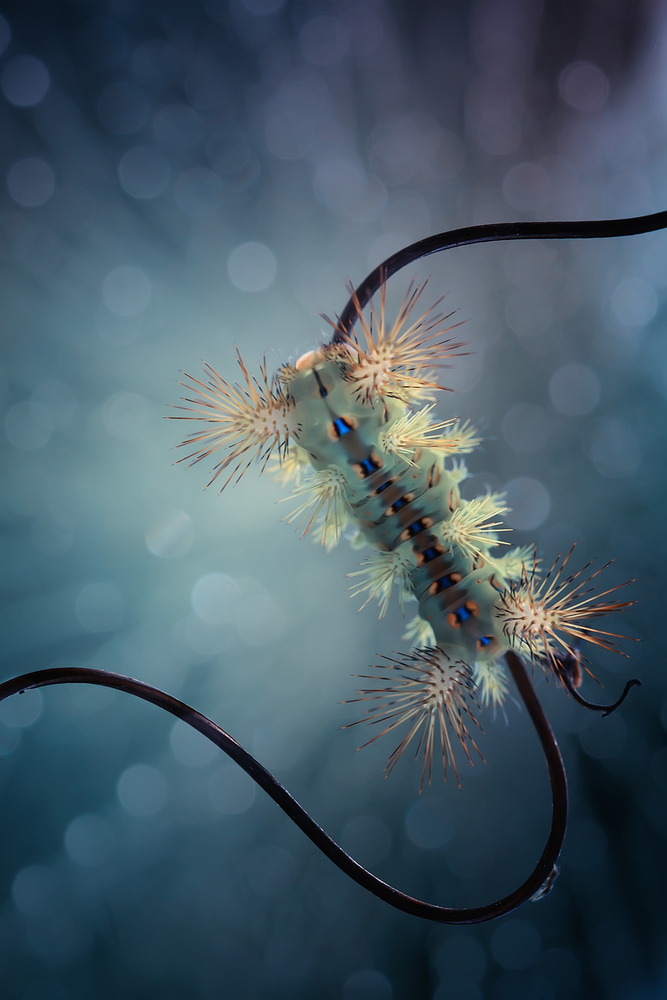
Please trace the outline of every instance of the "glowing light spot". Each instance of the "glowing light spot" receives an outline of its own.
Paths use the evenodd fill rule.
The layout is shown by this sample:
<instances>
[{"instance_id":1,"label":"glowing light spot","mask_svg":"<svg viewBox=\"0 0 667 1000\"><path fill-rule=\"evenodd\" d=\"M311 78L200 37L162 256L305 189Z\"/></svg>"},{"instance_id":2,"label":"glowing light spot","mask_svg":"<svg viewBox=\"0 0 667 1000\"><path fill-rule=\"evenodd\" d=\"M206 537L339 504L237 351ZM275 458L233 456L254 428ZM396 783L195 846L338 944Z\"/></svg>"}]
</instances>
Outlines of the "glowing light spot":
<instances>
[{"instance_id":1,"label":"glowing light spot","mask_svg":"<svg viewBox=\"0 0 667 1000\"><path fill-rule=\"evenodd\" d=\"M145 538L147 548L155 556L161 558L177 558L185 554L191 546L194 539L194 532L189 516L182 511L175 510L164 513L153 522L146 531Z\"/></svg>"},{"instance_id":2,"label":"glowing light spot","mask_svg":"<svg viewBox=\"0 0 667 1000\"><path fill-rule=\"evenodd\" d=\"M150 301L152 292L151 284L147 276L139 268L131 266L121 266L108 273L103 284L103 297L108 309L119 317L128 317L138 315L147 307Z\"/></svg>"},{"instance_id":3,"label":"glowing light spot","mask_svg":"<svg viewBox=\"0 0 667 1000\"><path fill-rule=\"evenodd\" d=\"M113 852L114 844L114 834L111 826L103 817L87 814L83 814L71 821L66 829L64 837L65 848L71 860L76 864L85 868L95 867L107 862Z\"/></svg>"},{"instance_id":4,"label":"glowing light spot","mask_svg":"<svg viewBox=\"0 0 667 1000\"><path fill-rule=\"evenodd\" d=\"M137 146L125 153L118 166L118 172L120 183L127 194L138 199L153 199L163 193L167 186L170 174L169 163L162 152L149 146Z\"/></svg>"},{"instance_id":5,"label":"glowing light spot","mask_svg":"<svg viewBox=\"0 0 667 1000\"><path fill-rule=\"evenodd\" d=\"M26 728L34 724L41 716L43 705L41 693L37 690L24 691L20 697L0 703L0 723L11 728L19 729Z\"/></svg>"},{"instance_id":6,"label":"glowing light spot","mask_svg":"<svg viewBox=\"0 0 667 1000\"><path fill-rule=\"evenodd\" d=\"M514 528L527 529L535 528L542 524L548 516L551 504L550 494L542 483L530 477L518 477L507 483L504 491L510 511L505 516L506 521Z\"/></svg>"},{"instance_id":7,"label":"glowing light spot","mask_svg":"<svg viewBox=\"0 0 667 1000\"><path fill-rule=\"evenodd\" d=\"M362 969L352 974L345 982L342 995L343 1000L393 1000L394 992L391 983L385 975L374 969Z\"/></svg>"},{"instance_id":8,"label":"glowing light spot","mask_svg":"<svg viewBox=\"0 0 667 1000\"><path fill-rule=\"evenodd\" d=\"M24 401L13 406L7 413L4 421L7 438L13 446L22 450L35 450L44 446L50 439L53 426L52 418L47 408L40 403L33 401Z\"/></svg>"},{"instance_id":9,"label":"glowing light spot","mask_svg":"<svg viewBox=\"0 0 667 1000\"><path fill-rule=\"evenodd\" d=\"M50 84L50 73L42 61L31 55L20 55L7 62L0 78L0 86L5 97L10 103L17 107L32 107L40 103L48 91Z\"/></svg>"},{"instance_id":10,"label":"glowing light spot","mask_svg":"<svg viewBox=\"0 0 667 1000\"><path fill-rule=\"evenodd\" d=\"M151 765L138 764L125 769L118 782L116 791L120 804L128 814L138 817L146 817L154 815L160 811L166 803L168 796L168 788L166 780L160 771Z\"/></svg>"},{"instance_id":11,"label":"glowing light spot","mask_svg":"<svg viewBox=\"0 0 667 1000\"><path fill-rule=\"evenodd\" d=\"M271 250L263 243L251 241L239 245L231 254L228 260L228 273L233 284L243 292L257 293L266 290L275 280L277 268L276 260Z\"/></svg>"},{"instance_id":12,"label":"glowing light spot","mask_svg":"<svg viewBox=\"0 0 667 1000\"><path fill-rule=\"evenodd\" d=\"M571 416L583 416L593 411L600 400L601 391L600 382L596 375L588 366L574 363L563 366L552 377L549 384L549 394L554 405L561 413Z\"/></svg>"},{"instance_id":13,"label":"glowing light spot","mask_svg":"<svg viewBox=\"0 0 667 1000\"><path fill-rule=\"evenodd\" d=\"M200 577L192 588L191 595L191 602L194 612L201 621L214 625L232 624L240 593L237 583L229 576L220 572L213 572Z\"/></svg>"},{"instance_id":14,"label":"glowing light spot","mask_svg":"<svg viewBox=\"0 0 667 1000\"><path fill-rule=\"evenodd\" d=\"M616 316L624 326L638 328L644 326L654 318L658 308L658 298L653 286L642 278L629 277L620 282L612 294L611 302L612 308Z\"/></svg>"},{"instance_id":15,"label":"glowing light spot","mask_svg":"<svg viewBox=\"0 0 667 1000\"><path fill-rule=\"evenodd\" d=\"M53 170L44 160L32 157L27 157L16 162L10 169L7 176L7 186L10 194L14 201L22 207L30 208L40 206L49 200L54 193L55 185L55 178Z\"/></svg>"},{"instance_id":16,"label":"glowing light spot","mask_svg":"<svg viewBox=\"0 0 667 1000\"><path fill-rule=\"evenodd\" d=\"M105 401L102 411L102 417L106 430L115 437L125 441L137 441L144 437L148 431L152 410L146 398L136 393L119 392L114 394Z\"/></svg>"},{"instance_id":17,"label":"glowing light spot","mask_svg":"<svg viewBox=\"0 0 667 1000\"><path fill-rule=\"evenodd\" d=\"M584 61L576 61L565 67L561 73L558 81L560 93L563 100L574 109L583 113L589 113L600 109L606 104L609 94L609 82L607 77L599 67L592 63Z\"/></svg>"}]
</instances>

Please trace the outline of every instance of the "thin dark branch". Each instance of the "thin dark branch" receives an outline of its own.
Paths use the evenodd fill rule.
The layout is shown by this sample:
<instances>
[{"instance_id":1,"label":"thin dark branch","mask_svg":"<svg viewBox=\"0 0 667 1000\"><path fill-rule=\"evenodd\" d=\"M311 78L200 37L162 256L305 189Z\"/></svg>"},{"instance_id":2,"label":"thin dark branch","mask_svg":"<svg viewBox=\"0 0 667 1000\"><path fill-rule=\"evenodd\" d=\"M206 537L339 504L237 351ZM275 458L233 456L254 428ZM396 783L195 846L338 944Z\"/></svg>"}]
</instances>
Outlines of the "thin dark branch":
<instances>
[{"instance_id":1,"label":"thin dark branch","mask_svg":"<svg viewBox=\"0 0 667 1000\"><path fill-rule=\"evenodd\" d=\"M544 851L532 873L520 887L506 897L485 906L459 909L439 906L409 896L378 879L355 861L334 842L276 779L225 731L197 711L163 691L136 679L98 669L75 667L61 667L28 673L0 684L0 701L12 695L26 690L55 684L80 683L99 685L122 691L154 704L190 725L215 744L240 766L280 807L326 856L347 875L380 899L405 912L442 923L467 924L482 922L510 912L524 902L545 892L550 888L556 873L556 864L564 839L567 821L567 783L562 760L555 738L521 661L516 654L509 652L506 659L539 738L547 760L552 791L553 809L551 829Z\"/></svg>"},{"instance_id":2,"label":"thin dark branch","mask_svg":"<svg viewBox=\"0 0 667 1000\"><path fill-rule=\"evenodd\" d=\"M581 695L575 686L570 675L564 667L558 670L558 676L572 697L579 705L592 711L601 712L604 719L619 708L625 700L630 690L635 686L641 686L642 681L637 678L630 679L626 684L622 693L616 701L607 705L590 702Z\"/></svg>"},{"instance_id":3,"label":"thin dark branch","mask_svg":"<svg viewBox=\"0 0 667 1000\"><path fill-rule=\"evenodd\" d=\"M667 228L667 211L645 216L618 220L507 223L473 226L431 236L412 244L393 254L371 272L355 291L340 315L332 343L340 342L351 332L360 312L383 284L393 275L406 266L423 257L452 248L479 243L515 240L604 238L634 235Z\"/></svg>"}]
</instances>

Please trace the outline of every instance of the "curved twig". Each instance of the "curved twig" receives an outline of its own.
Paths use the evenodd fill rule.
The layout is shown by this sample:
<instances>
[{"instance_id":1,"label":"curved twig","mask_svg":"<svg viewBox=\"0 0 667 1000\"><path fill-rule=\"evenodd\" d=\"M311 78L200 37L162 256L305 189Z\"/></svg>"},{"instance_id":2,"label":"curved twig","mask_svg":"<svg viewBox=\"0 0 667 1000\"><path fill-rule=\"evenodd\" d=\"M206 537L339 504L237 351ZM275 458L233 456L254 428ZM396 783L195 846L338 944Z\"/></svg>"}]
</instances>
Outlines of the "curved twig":
<instances>
[{"instance_id":1,"label":"curved twig","mask_svg":"<svg viewBox=\"0 0 667 1000\"><path fill-rule=\"evenodd\" d=\"M0 701L22 691L55 684L82 683L105 686L128 693L156 705L185 722L220 748L245 771L340 870L377 897L402 911L438 922L452 924L468 924L482 922L507 913L533 897L537 898L549 890L557 873L556 864L564 839L567 822L567 784L562 760L556 740L519 657L510 651L506 660L540 739L548 764L552 792L553 808L551 830L544 850L534 870L518 889L499 900L485 906L459 909L439 906L409 896L382 881L362 867L334 842L272 774L268 771L227 733L210 720L189 706L163 691L136 679L98 669L77 667L61 667L28 673L0 684Z\"/></svg>"},{"instance_id":2,"label":"curved twig","mask_svg":"<svg viewBox=\"0 0 667 1000\"><path fill-rule=\"evenodd\" d=\"M559 678L575 701L584 708L602 713L603 718L608 716L618 709L625 700L630 690L635 686L641 686L642 681L637 678L628 680L619 698L613 703L609 705L599 704L591 702L586 699L579 693L566 669L561 669L558 673Z\"/></svg>"},{"instance_id":3,"label":"curved twig","mask_svg":"<svg viewBox=\"0 0 667 1000\"><path fill-rule=\"evenodd\" d=\"M332 343L344 341L354 326L359 314L378 290L390 277L409 264L421 258L440 251L471 244L513 240L603 238L634 235L667 228L667 211L654 214L622 220L503 223L467 227L431 236L416 242L393 254L371 272L357 288L340 315Z\"/></svg>"}]
</instances>

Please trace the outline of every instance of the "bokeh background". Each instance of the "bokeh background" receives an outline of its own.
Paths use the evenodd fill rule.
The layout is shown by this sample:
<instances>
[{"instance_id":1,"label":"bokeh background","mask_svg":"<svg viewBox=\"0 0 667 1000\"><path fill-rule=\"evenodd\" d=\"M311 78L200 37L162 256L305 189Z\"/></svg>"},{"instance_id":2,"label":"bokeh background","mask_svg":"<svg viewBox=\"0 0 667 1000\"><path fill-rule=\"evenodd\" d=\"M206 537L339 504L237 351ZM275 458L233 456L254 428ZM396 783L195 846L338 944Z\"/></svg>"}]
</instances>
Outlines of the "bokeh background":
<instances>
[{"instance_id":1,"label":"bokeh background","mask_svg":"<svg viewBox=\"0 0 667 1000\"><path fill-rule=\"evenodd\" d=\"M419 767L407 754L387 782L381 771L392 742L353 753L365 734L340 728L359 717L354 676L380 654L405 648L397 605L383 623L345 595L360 556L344 543L330 555L285 524L281 485L252 469L235 489L203 492L207 468L172 465L183 425L162 419L179 397L178 370L197 375L202 358L233 380L236 344L254 371L265 354L270 371L321 342L327 326L317 314L341 312L347 288L394 250L430 233L487 221L635 216L667 207L667 7L663 0L430 0L26 0L4 3L0 24L2 535L1 676L61 664L94 665L134 675L165 688L215 719L261 759L340 842L381 877L416 895L450 905L478 905L507 892L526 876L541 850L550 819L547 775L525 714L510 700L505 718L482 712L484 766L461 766L462 790L438 780L419 797ZM448 292L473 353L455 363L438 413L470 417L486 438L470 462L469 496L489 487L508 490L517 543L537 542L546 563L578 539L578 561L617 559L605 572L609 587L637 577L628 594L639 602L618 623L631 659L596 654L589 696L614 699L629 675L643 680L617 715L604 720L578 707L540 677L535 679L562 745L572 787L572 819L557 886L549 897L491 925L446 929L393 911L348 882L221 753L156 709L113 692L70 686L27 694L0 705L0 991L7 1000L82 1000L86 998L334 998L344 1000L573 1000L580 997L643 1000L666 996L667 689L664 632L667 234L612 241L494 245L449 251L391 280L390 299L397 303L411 278L431 277L432 299Z\"/></svg>"}]
</instances>

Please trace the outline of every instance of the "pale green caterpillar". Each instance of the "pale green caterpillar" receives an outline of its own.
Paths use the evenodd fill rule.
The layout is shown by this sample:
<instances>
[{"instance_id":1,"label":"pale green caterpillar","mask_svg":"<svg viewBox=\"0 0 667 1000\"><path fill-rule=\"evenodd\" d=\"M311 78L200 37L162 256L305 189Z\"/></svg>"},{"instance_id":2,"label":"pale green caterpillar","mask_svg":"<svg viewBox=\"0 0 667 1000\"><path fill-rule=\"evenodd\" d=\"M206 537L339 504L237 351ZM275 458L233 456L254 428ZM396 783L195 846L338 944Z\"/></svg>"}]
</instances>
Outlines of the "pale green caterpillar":
<instances>
[{"instance_id":1,"label":"pale green caterpillar","mask_svg":"<svg viewBox=\"0 0 667 1000\"><path fill-rule=\"evenodd\" d=\"M312 529L329 550L347 529L376 550L353 576L359 578L351 593L379 600L381 618L387 612L391 592L396 589L400 605L416 598L419 613L410 621L404 637L413 641L412 652L379 665L386 686L362 690L359 698L375 704L364 717L385 732L406 723L407 732L386 763L389 772L414 736L430 781L435 734L439 731L445 775L450 762L456 771L451 738L456 737L469 761L475 744L468 728L478 700L498 708L509 691L502 659L509 649L524 653L563 680L564 666L580 680L578 642L584 639L612 650L616 636L589 626L586 621L618 610L633 602L610 603L591 596L581 572L563 578L571 552L542 579L532 548L506 549L500 517L507 509L502 495L491 493L467 501L461 497L460 484L468 475L463 459L481 441L473 427L454 419L433 423L434 369L461 352L463 345L442 337L454 328L431 308L412 317L426 285L411 286L393 324L387 322L383 284L378 309L371 305L367 318L356 301L361 336L337 329L335 340L282 367L271 380L262 366L259 379L249 375L239 354L245 385L229 384L207 365L205 383L186 375L195 397L185 399L188 415L180 418L205 422L183 442L193 464L222 449L211 483L223 475L238 480L253 461L265 468L269 460L284 479L296 477L298 506L288 519L299 523L304 534Z\"/></svg>"}]
</instances>

